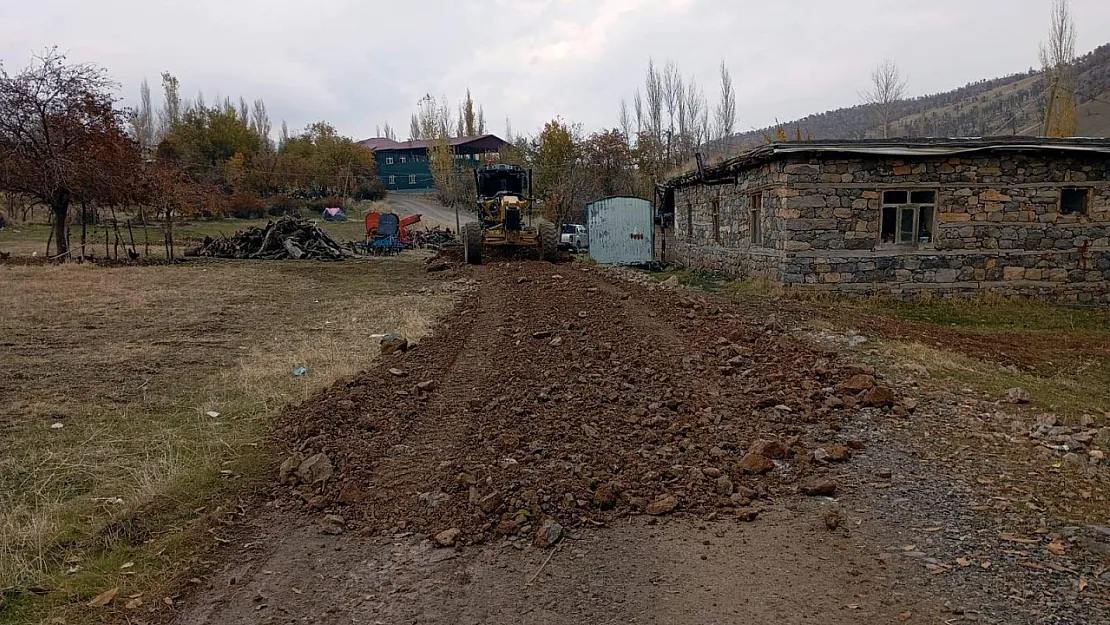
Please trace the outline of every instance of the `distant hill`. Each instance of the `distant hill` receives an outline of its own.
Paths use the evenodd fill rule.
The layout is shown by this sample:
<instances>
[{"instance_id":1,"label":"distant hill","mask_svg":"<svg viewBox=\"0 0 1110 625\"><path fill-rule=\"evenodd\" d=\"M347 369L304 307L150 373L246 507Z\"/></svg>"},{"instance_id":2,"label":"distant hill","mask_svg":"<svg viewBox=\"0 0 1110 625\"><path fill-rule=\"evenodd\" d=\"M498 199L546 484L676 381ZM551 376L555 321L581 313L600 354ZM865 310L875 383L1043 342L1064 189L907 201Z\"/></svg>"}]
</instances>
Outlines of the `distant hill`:
<instances>
[{"instance_id":1,"label":"distant hill","mask_svg":"<svg viewBox=\"0 0 1110 625\"><path fill-rule=\"evenodd\" d=\"M954 137L1039 134L1042 118L1041 77L1038 71L1032 71L973 83L948 92L917 97L903 101L891 131L891 136ZM1110 44L1106 44L1078 59L1078 136L1110 137ZM855 139L882 136L872 106L859 105L813 115L783 124L790 138L794 138L796 129L815 139ZM775 135L772 127L735 135L728 142L728 152L763 143L765 135Z\"/></svg>"}]
</instances>

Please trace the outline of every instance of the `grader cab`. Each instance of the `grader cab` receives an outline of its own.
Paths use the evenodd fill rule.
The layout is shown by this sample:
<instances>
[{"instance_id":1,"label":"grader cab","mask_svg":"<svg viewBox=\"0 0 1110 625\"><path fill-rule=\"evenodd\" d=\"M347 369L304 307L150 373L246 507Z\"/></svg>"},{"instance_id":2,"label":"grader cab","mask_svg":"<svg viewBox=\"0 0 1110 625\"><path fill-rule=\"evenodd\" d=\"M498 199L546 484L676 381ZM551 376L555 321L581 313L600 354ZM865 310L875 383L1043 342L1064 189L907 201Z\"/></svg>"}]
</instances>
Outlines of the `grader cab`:
<instances>
[{"instance_id":1,"label":"grader cab","mask_svg":"<svg viewBox=\"0 0 1110 625\"><path fill-rule=\"evenodd\" d=\"M542 260L555 261L559 239L557 230L553 224L547 222L533 223L533 199L530 171L516 165L494 164L481 167L475 170L475 181L477 192L477 221L468 223L462 227L465 261L470 264L481 264L486 248L535 248Z\"/></svg>"}]
</instances>

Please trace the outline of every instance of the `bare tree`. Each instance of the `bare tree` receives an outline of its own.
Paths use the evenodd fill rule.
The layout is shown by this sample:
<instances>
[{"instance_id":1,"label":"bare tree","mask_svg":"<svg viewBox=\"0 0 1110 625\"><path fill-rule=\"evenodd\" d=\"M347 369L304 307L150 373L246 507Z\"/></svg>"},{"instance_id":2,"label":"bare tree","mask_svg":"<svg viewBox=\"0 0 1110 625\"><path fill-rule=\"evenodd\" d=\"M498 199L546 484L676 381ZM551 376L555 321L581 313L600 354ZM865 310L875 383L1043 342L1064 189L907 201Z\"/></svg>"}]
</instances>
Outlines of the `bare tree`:
<instances>
[{"instance_id":1,"label":"bare tree","mask_svg":"<svg viewBox=\"0 0 1110 625\"><path fill-rule=\"evenodd\" d=\"M648 129L656 140L660 140L662 136L662 120L664 103L663 82L661 75L655 66L654 61L649 59L649 63L646 75L645 86L645 98L648 120Z\"/></svg>"},{"instance_id":2,"label":"bare tree","mask_svg":"<svg viewBox=\"0 0 1110 625\"><path fill-rule=\"evenodd\" d=\"M477 126L476 130L478 135L483 135L487 134L486 123L484 112L484 108L481 106L479 106L478 111L477 122Z\"/></svg>"},{"instance_id":3,"label":"bare tree","mask_svg":"<svg viewBox=\"0 0 1110 625\"><path fill-rule=\"evenodd\" d=\"M1041 43L1039 53L1043 71L1044 100L1045 114L1043 124L1043 135L1053 137L1073 136L1077 130L1077 100L1075 92L1076 82L1074 67L1076 40L1075 26L1071 14L1068 0L1054 0L1052 8L1049 41Z\"/></svg>"},{"instance_id":4,"label":"bare tree","mask_svg":"<svg viewBox=\"0 0 1110 625\"><path fill-rule=\"evenodd\" d=\"M666 142L667 157L670 161L674 148L676 115L679 104L682 80L676 65L671 60L665 64L662 76L662 84L663 88L662 95L663 105L667 114L668 122Z\"/></svg>"},{"instance_id":5,"label":"bare tree","mask_svg":"<svg viewBox=\"0 0 1110 625\"><path fill-rule=\"evenodd\" d=\"M900 75L899 69L894 61L887 59L878 65L872 73L872 90L859 94L863 103L873 107L882 126L884 138L889 138L891 122L894 118L898 103L902 100L907 82Z\"/></svg>"},{"instance_id":6,"label":"bare tree","mask_svg":"<svg viewBox=\"0 0 1110 625\"><path fill-rule=\"evenodd\" d=\"M262 99L257 99L253 101L250 111L250 127L258 133L262 139L265 147L268 151L273 148L272 141L270 135L272 128L265 103Z\"/></svg>"},{"instance_id":7,"label":"bare tree","mask_svg":"<svg viewBox=\"0 0 1110 625\"><path fill-rule=\"evenodd\" d=\"M422 137L422 129L420 124L420 120L417 113L413 113L410 120L410 141L420 140Z\"/></svg>"},{"instance_id":8,"label":"bare tree","mask_svg":"<svg viewBox=\"0 0 1110 625\"><path fill-rule=\"evenodd\" d=\"M291 138L288 126L286 121L282 119L281 128L279 143L279 149L284 147L290 140Z\"/></svg>"},{"instance_id":9,"label":"bare tree","mask_svg":"<svg viewBox=\"0 0 1110 625\"><path fill-rule=\"evenodd\" d=\"M378 135L381 137L392 140L396 141L396 136L395 131L387 120L382 128L381 133Z\"/></svg>"},{"instance_id":10,"label":"bare tree","mask_svg":"<svg viewBox=\"0 0 1110 625\"><path fill-rule=\"evenodd\" d=\"M643 131L643 101L642 94L638 88L633 101L636 122L637 134Z\"/></svg>"},{"instance_id":11,"label":"bare tree","mask_svg":"<svg viewBox=\"0 0 1110 625\"><path fill-rule=\"evenodd\" d=\"M632 121L626 100L622 99L620 105L618 120L621 131L624 134L626 141L630 141L632 136Z\"/></svg>"},{"instance_id":12,"label":"bare tree","mask_svg":"<svg viewBox=\"0 0 1110 625\"><path fill-rule=\"evenodd\" d=\"M687 131L693 148L699 147L706 138L703 133L703 117L708 109L706 98L700 86L691 78L686 85L686 100L685 109L688 127Z\"/></svg>"},{"instance_id":13,"label":"bare tree","mask_svg":"<svg viewBox=\"0 0 1110 625\"><path fill-rule=\"evenodd\" d=\"M159 121L158 136L164 136L172 130L173 126L180 122L182 111L182 104L178 79L168 72L162 72L163 97L164 96L162 109L159 113Z\"/></svg>"},{"instance_id":14,"label":"bare tree","mask_svg":"<svg viewBox=\"0 0 1110 625\"><path fill-rule=\"evenodd\" d=\"M138 144L143 155L148 156L152 153L156 140L156 131L153 111L151 101L151 95L148 81L144 77L140 89L140 101L139 105L132 115L130 122L132 134Z\"/></svg>"},{"instance_id":15,"label":"bare tree","mask_svg":"<svg viewBox=\"0 0 1110 625\"><path fill-rule=\"evenodd\" d=\"M715 139L726 139L732 135L736 124L736 99L730 72L723 59L720 65L720 75L721 87L720 98L715 112L716 134Z\"/></svg>"}]
</instances>

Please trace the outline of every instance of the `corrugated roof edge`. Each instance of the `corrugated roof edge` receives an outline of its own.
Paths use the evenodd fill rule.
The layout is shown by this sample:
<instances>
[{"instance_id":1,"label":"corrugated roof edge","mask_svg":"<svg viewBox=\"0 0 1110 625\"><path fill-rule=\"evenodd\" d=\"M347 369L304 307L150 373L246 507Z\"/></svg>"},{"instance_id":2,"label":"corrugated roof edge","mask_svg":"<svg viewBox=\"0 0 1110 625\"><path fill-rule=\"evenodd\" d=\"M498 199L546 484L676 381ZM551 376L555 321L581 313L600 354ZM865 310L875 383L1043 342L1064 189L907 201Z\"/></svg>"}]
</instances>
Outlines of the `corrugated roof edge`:
<instances>
[{"instance_id":1,"label":"corrugated roof edge","mask_svg":"<svg viewBox=\"0 0 1110 625\"><path fill-rule=\"evenodd\" d=\"M862 154L892 156L940 156L982 151L1078 151L1110 154L1110 138L1057 138L1012 136L984 138L923 138L892 140L823 140L787 143L773 143L761 146L705 169L703 178L699 177L697 170L692 170L659 184L662 189L686 186L707 181L719 181L747 168L773 160L780 155L806 153L823 153Z\"/></svg>"}]
</instances>

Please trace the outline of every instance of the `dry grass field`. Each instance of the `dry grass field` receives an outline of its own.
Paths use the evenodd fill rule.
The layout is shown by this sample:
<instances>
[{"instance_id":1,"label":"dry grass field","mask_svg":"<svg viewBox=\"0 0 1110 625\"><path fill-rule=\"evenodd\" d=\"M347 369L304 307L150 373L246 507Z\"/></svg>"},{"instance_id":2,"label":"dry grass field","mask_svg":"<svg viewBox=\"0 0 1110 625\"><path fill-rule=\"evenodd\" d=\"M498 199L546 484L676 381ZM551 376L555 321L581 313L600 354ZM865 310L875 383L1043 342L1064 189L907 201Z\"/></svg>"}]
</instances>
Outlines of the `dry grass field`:
<instances>
[{"instance_id":1,"label":"dry grass field","mask_svg":"<svg viewBox=\"0 0 1110 625\"><path fill-rule=\"evenodd\" d=\"M283 406L362 368L378 355L376 333L402 331L415 340L426 334L453 303L452 296L414 293L428 280L419 254L394 258L326 264L314 263L196 261L170 266L104 268L87 265L39 266L0 265L0 623L20 623L69 616L67 606L78 606L101 591L119 586L121 599L153 587L201 544L210 544L220 517L234 511L235 496L269 464L263 445L269 419ZM161 601L162 597L142 596L128 600Z\"/></svg>"}]
</instances>

